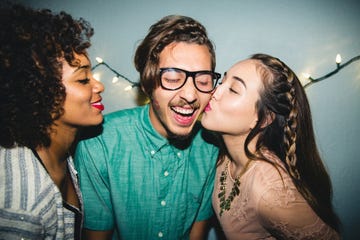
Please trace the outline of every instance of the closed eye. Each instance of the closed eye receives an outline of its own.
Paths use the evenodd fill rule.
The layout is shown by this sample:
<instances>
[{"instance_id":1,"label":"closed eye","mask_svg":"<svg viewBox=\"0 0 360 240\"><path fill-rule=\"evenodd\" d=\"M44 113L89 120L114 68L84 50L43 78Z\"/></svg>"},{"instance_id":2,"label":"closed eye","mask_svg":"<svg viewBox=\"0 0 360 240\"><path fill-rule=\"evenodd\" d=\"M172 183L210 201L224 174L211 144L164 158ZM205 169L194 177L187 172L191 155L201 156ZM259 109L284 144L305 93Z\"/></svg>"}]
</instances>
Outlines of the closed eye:
<instances>
[{"instance_id":1,"label":"closed eye","mask_svg":"<svg viewBox=\"0 0 360 240\"><path fill-rule=\"evenodd\" d=\"M84 78L86 79L78 80L79 83L84 84L84 85L89 83L90 79L88 78Z\"/></svg>"},{"instance_id":2,"label":"closed eye","mask_svg":"<svg viewBox=\"0 0 360 240\"><path fill-rule=\"evenodd\" d=\"M169 83L176 83L180 81L182 81L178 78L164 78L162 79Z\"/></svg>"},{"instance_id":3,"label":"closed eye","mask_svg":"<svg viewBox=\"0 0 360 240\"><path fill-rule=\"evenodd\" d=\"M239 93L232 88L229 88L229 91L233 93L237 94Z\"/></svg>"}]
</instances>

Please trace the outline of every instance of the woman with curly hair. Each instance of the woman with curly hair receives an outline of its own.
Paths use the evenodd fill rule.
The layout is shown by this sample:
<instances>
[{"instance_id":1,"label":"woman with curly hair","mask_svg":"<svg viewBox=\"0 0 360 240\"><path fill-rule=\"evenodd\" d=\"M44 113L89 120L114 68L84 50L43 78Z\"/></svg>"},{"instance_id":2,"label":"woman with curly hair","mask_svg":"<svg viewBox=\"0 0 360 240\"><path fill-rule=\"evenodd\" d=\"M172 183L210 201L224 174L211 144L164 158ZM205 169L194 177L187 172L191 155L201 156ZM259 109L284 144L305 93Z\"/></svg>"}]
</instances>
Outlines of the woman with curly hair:
<instances>
[{"instance_id":1,"label":"woman with curly hair","mask_svg":"<svg viewBox=\"0 0 360 240\"><path fill-rule=\"evenodd\" d=\"M228 239L317 239L339 239L339 221L333 209L331 201L332 190L330 178L320 157L316 146L309 104L305 92L293 71L279 59L263 54L257 54L248 59L235 63L225 75L220 86L216 89L202 117L202 123L205 128L218 132L222 138L224 146L220 155L213 194L213 206L223 231Z\"/></svg>"},{"instance_id":2,"label":"woman with curly hair","mask_svg":"<svg viewBox=\"0 0 360 240\"><path fill-rule=\"evenodd\" d=\"M90 25L83 19L76 20L64 11L56 15L49 10L36 10L18 5L0 7L0 69L0 235L0 239L80 239L82 224L83 206L72 158L69 153L77 134L82 127L100 124L103 119L100 93L104 90L103 85L92 77L91 68L87 53L93 31Z\"/></svg>"}]
</instances>

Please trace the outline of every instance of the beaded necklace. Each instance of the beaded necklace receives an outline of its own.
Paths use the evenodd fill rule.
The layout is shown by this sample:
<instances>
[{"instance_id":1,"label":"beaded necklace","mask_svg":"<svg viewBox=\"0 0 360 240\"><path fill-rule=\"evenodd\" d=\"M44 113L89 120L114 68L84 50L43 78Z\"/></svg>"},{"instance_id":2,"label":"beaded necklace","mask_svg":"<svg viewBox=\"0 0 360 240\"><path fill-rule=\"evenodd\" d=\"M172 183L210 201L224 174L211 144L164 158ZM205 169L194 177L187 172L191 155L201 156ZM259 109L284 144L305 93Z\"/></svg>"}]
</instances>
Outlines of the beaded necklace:
<instances>
[{"instance_id":1,"label":"beaded necklace","mask_svg":"<svg viewBox=\"0 0 360 240\"><path fill-rule=\"evenodd\" d=\"M224 211L229 211L231 203L234 199L234 198L240 194L240 189L239 191L240 183L240 179L241 177L245 172L250 162L249 160L238 176L234 179L232 179L229 165L232 161L228 160L223 171L221 172L220 179L220 191L218 195L218 197L220 201L220 214L219 212L220 217L221 217ZM234 183L233 186L228 197L226 199L226 181L228 174L230 178Z\"/></svg>"}]
</instances>

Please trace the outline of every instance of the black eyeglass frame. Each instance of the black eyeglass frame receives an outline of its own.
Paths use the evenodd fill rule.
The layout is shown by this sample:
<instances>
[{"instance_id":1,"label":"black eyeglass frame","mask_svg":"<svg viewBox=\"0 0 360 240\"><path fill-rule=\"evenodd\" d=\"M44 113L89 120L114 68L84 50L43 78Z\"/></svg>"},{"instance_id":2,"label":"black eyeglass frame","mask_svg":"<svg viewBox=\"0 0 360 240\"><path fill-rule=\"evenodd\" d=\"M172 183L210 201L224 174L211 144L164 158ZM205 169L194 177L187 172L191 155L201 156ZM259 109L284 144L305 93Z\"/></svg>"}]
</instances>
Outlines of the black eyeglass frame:
<instances>
[{"instance_id":1,"label":"black eyeglass frame","mask_svg":"<svg viewBox=\"0 0 360 240\"><path fill-rule=\"evenodd\" d=\"M192 77L195 88L199 91L203 93L209 93L213 91L216 87L218 82L221 77L221 74L214 71L205 70L197 71L188 71L183 69L172 67L168 67L170 68L160 68L159 75L159 79L161 87L166 90L174 91L179 89L183 87L186 83L189 76ZM170 71L168 70L180 71L178 72L183 72L186 74L185 79L185 80L182 85L174 89L168 88L164 86L163 87L162 78L162 74L166 71ZM213 87L211 90L207 91L200 90L197 85L195 79L197 74L211 74L215 80L213 83Z\"/></svg>"}]
</instances>

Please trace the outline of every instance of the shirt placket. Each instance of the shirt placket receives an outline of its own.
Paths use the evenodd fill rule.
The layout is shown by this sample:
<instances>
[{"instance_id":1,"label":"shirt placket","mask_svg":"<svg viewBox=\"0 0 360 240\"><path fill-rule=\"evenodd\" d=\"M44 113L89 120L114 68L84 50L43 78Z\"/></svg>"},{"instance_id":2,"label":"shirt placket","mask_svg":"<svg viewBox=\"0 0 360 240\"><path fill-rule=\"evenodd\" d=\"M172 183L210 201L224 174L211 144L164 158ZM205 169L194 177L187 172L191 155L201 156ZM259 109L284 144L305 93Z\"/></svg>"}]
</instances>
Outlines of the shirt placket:
<instances>
[{"instance_id":1,"label":"shirt placket","mask_svg":"<svg viewBox=\"0 0 360 240\"><path fill-rule=\"evenodd\" d=\"M175 204L171 202L172 196L174 190L172 185L174 182L176 176L176 172L177 161L179 161L179 157L182 154L178 151L174 151L175 149L169 145L163 147L156 154L156 160L159 167L158 170L159 188L158 202L157 206L160 222L159 220L158 228L156 234L158 238L163 239L167 239L171 238L172 233L169 232L170 229L174 230L171 224L174 224L172 219L170 218L172 213L172 206Z\"/></svg>"}]
</instances>

